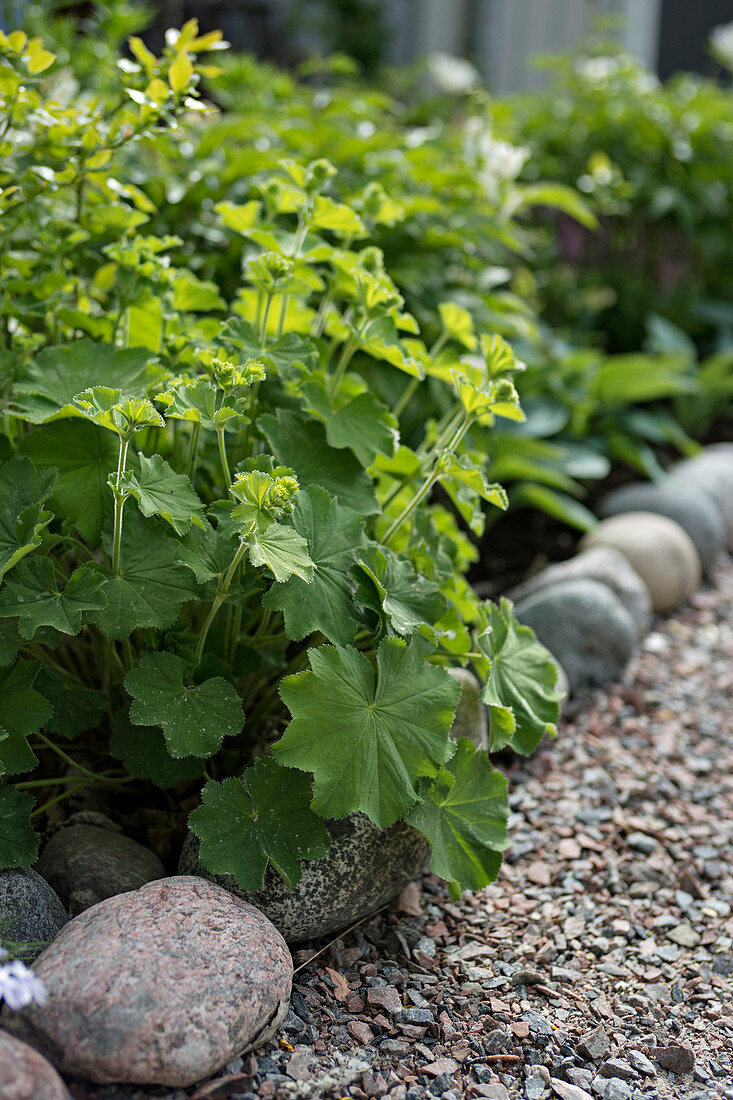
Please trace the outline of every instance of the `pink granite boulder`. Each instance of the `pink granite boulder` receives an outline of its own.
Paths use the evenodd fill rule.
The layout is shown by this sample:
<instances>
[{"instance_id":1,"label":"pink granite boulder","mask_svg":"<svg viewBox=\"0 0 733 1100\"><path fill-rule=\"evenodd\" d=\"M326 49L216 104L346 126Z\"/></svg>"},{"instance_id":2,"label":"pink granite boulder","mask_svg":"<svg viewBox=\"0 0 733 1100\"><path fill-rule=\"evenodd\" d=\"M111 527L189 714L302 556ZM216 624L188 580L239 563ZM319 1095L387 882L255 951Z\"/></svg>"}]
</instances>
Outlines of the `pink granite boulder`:
<instances>
[{"instance_id":1,"label":"pink granite boulder","mask_svg":"<svg viewBox=\"0 0 733 1100\"><path fill-rule=\"evenodd\" d=\"M0 1030L0 1096L5 1100L71 1100L70 1095L55 1069L42 1056L29 1046L4 1031Z\"/></svg>"},{"instance_id":2,"label":"pink granite boulder","mask_svg":"<svg viewBox=\"0 0 733 1100\"><path fill-rule=\"evenodd\" d=\"M212 1075L239 1054L257 1047L274 1033L287 1013L292 979L292 960L283 938L263 913L214 884L190 875L149 882L137 890L103 900L72 920L33 966L49 992L46 1005L27 1008L22 1014L27 1037L61 1069L99 1083L125 1083L188 1086Z\"/></svg>"}]
</instances>

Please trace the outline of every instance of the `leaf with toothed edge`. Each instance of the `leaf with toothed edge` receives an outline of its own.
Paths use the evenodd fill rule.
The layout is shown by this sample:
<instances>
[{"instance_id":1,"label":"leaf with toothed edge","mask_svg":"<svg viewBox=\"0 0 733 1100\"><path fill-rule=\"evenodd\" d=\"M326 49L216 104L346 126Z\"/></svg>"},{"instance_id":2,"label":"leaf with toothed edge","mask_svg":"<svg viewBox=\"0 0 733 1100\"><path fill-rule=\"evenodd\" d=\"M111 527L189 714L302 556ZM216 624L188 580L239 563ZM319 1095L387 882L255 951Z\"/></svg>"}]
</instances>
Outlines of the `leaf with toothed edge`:
<instances>
[{"instance_id":1,"label":"leaf with toothed edge","mask_svg":"<svg viewBox=\"0 0 733 1100\"><path fill-rule=\"evenodd\" d=\"M385 827L404 815L418 799L416 784L420 778L434 776L455 750L448 736L461 687L442 669L426 663L424 642L414 638L408 647L401 639L387 638L379 644L375 670L367 657L352 647L322 646L308 650L312 670L284 678L279 691L293 718L282 737L273 747L273 755L284 765L314 773L313 809L323 817L339 818L361 809L378 827Z\"/></svg>"},{"instance_id":2,"label":"leaf with toothed edge","mask_svg":"<svg viewBox=\"0 0 733 1100\"><path fill-rule=\"evenodd\" d=\"M432 846L430 870L449 882L452 898L456 901L462 889L480 889L494 880L501 864L501 853L507 845L507 822L509 810L506 778L492 768L487 756L469 741L461 740L455 755L432 780L422 780L420 784L421 800L408 815L408 822L423 833Z\"/></svg>"},{"instance_id":3,"label":"leaf with toothed edge","mask_svg":"<svg viewBox=\"0 0 733 1100\"><path fill-rule=\"evenodd\" d=\"M196 685L187 686L184 681L186 666L180 658L168 651L146 655L125 677L125 688L134 699L129 712L130 721L136 725L161 726L170 755L176 759L192 756L208 757L218 750L225 736L240 734L244 723L241 701L231 683L221 677L214 677Z\"/></svg>"},{"instance_id":4,"label":"leaf with toothed edge","mask_svg":"<svg viewBox=\"0 0 733 1100\"><path fill-rule=\"evenodd\" d=\"M189 826L200 841L200 855L204 867L216 874L231 874L243 890L257 890L262 886L265 872L269 863L291 890L301 879L301 859L322 859L328 852L331 840L325 824L310 808L312 780L309 775L281 767L270 757L260 757L238 778L227 778L220 782L208 782L202 793L202 804L189 815Z\"/></svg>"}]
</instances>

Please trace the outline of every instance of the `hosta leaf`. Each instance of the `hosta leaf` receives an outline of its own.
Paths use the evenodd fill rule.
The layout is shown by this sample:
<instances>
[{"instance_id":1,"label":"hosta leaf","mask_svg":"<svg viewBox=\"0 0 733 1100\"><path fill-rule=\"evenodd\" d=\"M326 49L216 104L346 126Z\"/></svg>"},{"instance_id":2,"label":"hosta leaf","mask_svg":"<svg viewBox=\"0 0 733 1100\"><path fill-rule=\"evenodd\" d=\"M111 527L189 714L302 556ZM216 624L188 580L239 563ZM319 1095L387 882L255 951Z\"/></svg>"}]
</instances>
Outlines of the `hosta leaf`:
<instances>
[{"instance_id":1,"label":"hosta leaf","mask_svg":"<svg viewBox=\"0 0 733 1100\"><path fill-rule=\"evenodd\" d=\"M369 515L379 511L371 480L353 454L333 448L328 444L323 426L313 420L305 420L293 412L280 409L276 415L265 415L259 419L258 426L265 433L271 448L279 462L294 469L303 488L309 485L319 485L338 499L339 503L362 515Z\"/></svg>"},{"instance_id":2,"label":"hosta leaf","mask_svg":"<svg viewBox=\"0 0 733 1100\"><path fill-rule=\"evenodd\" d=\"M85 564L77 568L70 576L63 589L60 589L52 561L44 557L35 557L27 561L21 562L6 583L0 597L0 617L18 617L20 634L25 639L31 639L39 627L49 626L65 634L74 635L80 631L84 613L105 608L104 577L92 564Z\"/></svg>"},{"instance_id":3,"label":"hosta leaf","mask_svg":"<svg viewBox=\"0 0 733 1100\"><path fill-rule=\"evenodd\" d=\"M172 787L181 782L198 778L204 772L205 762L201 757L189 756L182 759L174 759L168 751L162 730L154 726L132 725L126 712L116 714L110 741L110 753L120 760L128 773L138 779L150 781L162 788Z\"/></svg>"},{"instance_id":4,"label":"hosta leaf","mask_svg":"<svg viewBox=\"0 0 733 1100\"><path fill-rule=\"evenodd\" d=\"M688 363L685 355L673 354L648 355L640 353L607 357L593 379L594 395L602 407L631 405L683 394L700 392L700 384L696 378L685 373Z\"/></svg>"},{"instance_id":5,"label":"hosta leaf","mask_svg":"<svg viewBox=\"0 0 733 1100\"><path fill-rule=\"evenodd\" d=\"M468 740L460 740L455 757L431 780L423 780L420 785L421 800L412 810L406 820L425 835L432 847L430 870L449 882L454 901L463 889L481 889L495 879L501 864L501 852L506 846L507 820L509 811L506 778L491 767L488 757Z\"/></svg>"},{"instance_id":6,"label":"hosta leaf","mask_svg":"<svg viewBox=\"0 0 733 1100\"><path fill-rule=\"evenodd\" d=\"M446 612L446 600L440 593L436 584L416 573L408 561L386 548L371 545L360 552L356 572L361 572L368 580L363 577L356 598L367 606L384 613L390 621L395 632L404 635L411 635L424 625L433 626ZM376 604L371 596L370 587L376 597Z\"/></svg>"},{"instance_id":7,"label":"hosta leaf","mask_svg":"<svg viewBox=\"0 0 733 1100\"><path fill-rule=\"evenodd\" d=\"M112 515L113 498L107 485L108 474L115 469L118 458L118 442L111 436L89 423L62 420L35 430L23 440L20 450L42 470L57 469L58 477L50 500L55 512L73 523L83 538L90 542L98 542L103 522Z\"/></svg>"},{"instance_id":8,"label":"hosta leaf","mask_svg":"<svg viewBox=\"0 0 733 1100\"><path fill-rule=\"evenodd\" d=\"M18 562L40 544L43 532L53 517L43 509L43 504L51 494L55 480L55 470L39 472L28 459L20 457L7 462L0 470L0 579Z\"/></svg>"},{"instance_id":9,"label":"hosta leaf","mask_svg":"<svg viewBox=\"0 0 733 1100\"><path fill-rule=\"evenodd\" d=\"M282 764L312 772L315 776L313 809L326 818L339 818L360 809L382 828L403 816L417 799L416 782L421 777L435 775L440 765L449 758L453 750L448 734L461 688L446 672L425 662L422 647L416 640L408 646L398 638L384 639L379 647L376 672L368 659L354 648L324 646L308 650L312 669L283 679L280 694L293 717L281 740L274 746L273 753Z\"/></svg>"},{"instance_id":10,"label":"hosta leaf","mask_svg":"<svg viewBox=\"0 0 733 1100\"><path fill-rule=\"evenodd\" d=\"M233 686L221 677L214 677L190 688L184 684L185 664L179 657L166 651L144 656L136 668L132 669L125 678L125 687L134 700L129 711L130 721L135 725L158 726L162 728L168 751L176 759L191 756L208 757L218 750L225 736L240 734L244 723L241 702Z\"/></svg>"},{"instance_id":11,"label":"hosta leaf","mask_svg":"<svg viewBox=\"0 0 733 1100\"><path fill-rule=\"evenodd\" d=\"M44 724L45 731L67 737L74 737L81 733L94 728L107 708L108 697L102 692L90 689L75 683L69 683L51 668L42 667L36 682L36 688L52 707L54 713Z\"/></svg>"},{"instance_id":12,"label":"hosta leaf","mask_svg":"<svg viewBox=\"0 0 733 1100\"><path fill-rule=\"evenodd\" d=\"M189 827L201 841L200 852L203 865L214 874L232 874L243 890L258 890L261 886L269 862L291 890L301 879L301 859L318 859L329 853L330 837L324 823L309 807L312 795L310 776L280 767L271 757L259 757L241 778L226 778L221 783L209 782L202 791L202 804L189 815Z\"/></svg>"},{"instance_id":13,"label":"hosta leaf","mask_svg":"<svg viewBox=\"0 0 733 1100\"><path fill-rule=\"evenodd\" d=\"M516 185L508 204L511 212L522 206L532 207L538 205L552 207L565 213L589 229L595 229L598 224L596 217L590 206L579 194L575 188L558 182L545 181L538 183Z\"/></svg>"},{"instance_id":14,"label":"hosta leaf","mask_svg":"<svg viewBox=\"0 0 733 1100\"><path fill-rule=\"evenodd\" d=\"M176 473L165 459L156 454L148 457L141 453L139 457L139 474L128 472L120 479L120 489L127 492L135 498L143 515L147 517L158 515L172 526L178 535L184 535L193 524L203 527L203 505L194 490L188 477Z\"/></svg>"},{"instance_id":15,"label":"hosta leaf","mask_svg":"<svg viewBox=\"0 0 733 1100\"><path fill-rule=\"evenodd\" d=\"M166 538L155 520L147 520L132 511L126 512L124 516L121 550L122 573L116 578L108 567L104 569L105 584L103 590L108 604L101 611L90 613L89 620L97 624L109 638L124 639L137 627L163 628L171 625L177 617L182 603L197 596L200 591L189 569L177 561L177 548L174 540ZM104 542L106 550L111 551L111 541L108 537Z\"/></svg>"},{"instance_id":16,"label":"hosta leaf","mask_svg":"<svg viewBox=\"0 0 733 1100\"><path fill-rule=\"evenodd\" d=\"M481 698L488 705L490 718L490 751L495 751L508 744L518 752L527 755L532 753L545 735L554 736L559 715L559 701L561 697L556 690L557 668L550 654L538 641L529 627L519 625L514 616L511 602L503 597L500 606L484 603L481 616L482 632L478 639L478 647L488 661L488 676Z\"/></svg>"},{"instance_id":17,"label":"hosta leaf","mask_svg":"<svg viewBox=\"0 0 733 1100\"><path fill-rule=\"evenodd\" d=\"M308 545L305 539L292 528L276 523L271 524L248 539L248 551L251 564L255 567L265 566L270 569L277 581L282 582L294 575L308 583L312 580L314 566L308 552Z\"/></svg>"},{"instance_id":18,"label":"hosta leaf","mask_svg":"<svg viewBox=\"0 0 733 1100\"><path fill-rule=\"evenodd\" d=\"M559 492L547 486L526 482L522 482L512 487L510 497L512 506L528 505L582 531L592 530L597 524L597 517L584 504L565 493Z\"/></svg>"},{"instance_id":19,"label":"hosta leaf","mask_svg":"<svg viewBox=\"0 0 733 1100\"><path fill-rule=\"evenodd\" d=\"M0 732L9 735L0 739L0 773L13 775L33 770L38 762L26 739L38 731L51 715L52 709L48 702L33 688L39 666L32 661L20 660L0 675Z\"/></svg>"},{"instance_id":20,"label":"hosta leaf","mask_svg":"<svg viewBox=\"0 0 733 1100\"><path fill-rule=\"evenodd\" d=\"M35 860L38 854L39 840L30 823L30 815L34 805L33 797L26 791L19 791L14 786L0 786L0 868L24 868L30 866Z\"/></svg>"},{"instance_id":21,"label":"hosta leaf","mask_svg":"<svg viewBox=\"0 0 733 1100\"><path fill-rule=\"evenodd\" d=\"M365 541L363 518L334 501L325 490L314 485L298 494L293 515L293 528L305 539L315 568L311 582L307 583L298 576L293 576L283 583L273 585L263 600L263 607L284 612L286 634L296 642L317 629L333 642L344 646L352 643L361 622L354 611L353 596L354 585L348 573Z\"/></svg>"},{"instance_id":22,"label":"hosta leaf","mask_svg":"<svg viewBox=\"0 0 733 1100\"><path fill-rule=\"evenodd\" d=\"M118 389L127 394L144 395L162 375L161 368L151 363L151 353L143 348L121 349L84 339L69 345L47 348L37 353L14 388L14 406L25 419L37 424L56 419L83 416L82 412L73 402L74 396L98 384Z\"/></svg>"},{"instance_id":23,"label":"hosta leaf","mask_svg":"<svg viewBox=\"0 0 733 1100\"><path fill-rule=\"evenodd\" d=\"M314 413L325 424L327 440L330 446L339 449L348 448L353 451L363 467L371 466L378 453L390 458L394 455L399 440L398 421L385 406L369 393L360 393L336 408L332 407L322 386L316 383L308 383L302 387L306 410Z\"/></svg>"}]
</instances>

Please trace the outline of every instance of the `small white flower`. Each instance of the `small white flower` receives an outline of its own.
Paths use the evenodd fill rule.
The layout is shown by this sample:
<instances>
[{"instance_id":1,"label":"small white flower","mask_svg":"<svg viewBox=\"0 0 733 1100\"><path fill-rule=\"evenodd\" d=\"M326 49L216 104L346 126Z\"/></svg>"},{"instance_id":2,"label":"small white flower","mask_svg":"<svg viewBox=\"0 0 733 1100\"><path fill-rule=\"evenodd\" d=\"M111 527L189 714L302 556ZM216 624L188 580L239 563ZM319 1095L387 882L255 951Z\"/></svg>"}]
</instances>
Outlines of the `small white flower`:
<instances>
[{"instance_id":1,"label":"small white flower","mask_svg":"<svg viewBox=\"0 0 733 1100\"><path fill-rule=\"evenodd\" d=\"M621 66L620 58L612 56L578 58L575 64L576 72L583 77L593 83L602 83L618 72Z\"/></svg>"},{"instance_id":2,"label":"small white flower","mask_svg":"<svg viewBox=\"0 0 733 1100\"><path fill-rule=\"evenodd\" d=\"M441 92L452 95L462 95L479 86L481 82L480 74L473 64L466 59L445 53L437 52L429 55L427 59L428 73Z\"/></svg>"},{"instance_id":3,"label":"small white flower","mask_svg":"<svg viewBox=\"0 0 733 1100\"><path fill-rule=\"evenodd\" d=\"M516 146L493 137L490 122L474 116L468 119L465 125L465 152L468 162L474 166L479 180L488 196L494 198L498 196L502 184L517 179L531 151L526 147Z\"/></svg>"},{"instance_id":4,"label":"small white flower","mask_svg":"<svg viewBox=\"0 0 733 1100\"><path fill-rule=\"evenodd\" d=\"M733 22L726 24L720 25L714 28L710 36L710 46L712 51L726 67L733 69Z\"/></svg>"},{"instance_id":5,"label":"small white flower","mask_svg":"<svg viewBox=\"0 0 733 1100\"><path fill-rule=\"evenodd\" d=\"M45 987L32 971L28 969L22 961L14 960L0 965L0 1002L4 1001L12 1010L19 1010L26 1007L32 1003L43 1005L47 999L47 992Z\"/></svg>"}]
</instances>

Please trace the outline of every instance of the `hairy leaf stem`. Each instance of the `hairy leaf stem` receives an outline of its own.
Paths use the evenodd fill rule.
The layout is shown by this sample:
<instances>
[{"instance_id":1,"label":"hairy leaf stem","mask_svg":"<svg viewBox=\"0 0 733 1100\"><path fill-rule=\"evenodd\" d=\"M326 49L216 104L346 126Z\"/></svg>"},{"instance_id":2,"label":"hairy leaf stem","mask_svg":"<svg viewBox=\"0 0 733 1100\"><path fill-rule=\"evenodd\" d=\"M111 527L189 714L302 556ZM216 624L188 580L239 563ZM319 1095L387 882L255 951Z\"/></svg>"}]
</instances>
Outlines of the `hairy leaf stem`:
<instances>
[{"instance_id":1,"label":"hairy leaf stem","mask_svg":"<svg viewBox=\"0 0 733 1100\"><path fill-rule=\"evenodd\" d=\"M186 474L192 482L196 472L197 460L197 449L201 426L199 422L194 422L189 442L189 447L186 466Z\"/></svg>"},{"instance_id":2,"label":"hairy leaf stem","mask_svg":"<svg viewBox=\"0 0 733 1100\"><path fill-rule=\"evenodd\" d=\"M247 548L246 542L242 541L239 546L226 573L223 578L219 589L209 611L200 633L196 649L197 664L201 662L206 639L210 628L220 608L225 600L238 566Z\"/></svg>"},{"instance_id":3,"label":"hairy leaf stem","mask_svg":"<svg viewBox=\"0 0 733 1100\"><path fill-rule=\"evenodd\" d=\"M336 397L348 365L358 345L353 336L350 336L345 343L338 363L329 387L329 398L332 400Z\"/></svg>"},{"instance_id":4,"label":"hairy leaf stem","mask_svg":"<svg viewBox=\"0 0 733 1100\"><path fill-rule=\"evenodd\" d=\"M270 309L274 297L274 293L267 293L263 311L259 334L259 339L261 347L265 350L267 341L267 327Z\"/></svg>"},{"instance_id":5,"label":"hairy leaf stem","mask_svg":"<svg viewBox=\"0 0 733 1100\"><path fill-rule=\"evenodd\" d=\"M383 538L384 543L388 543L403 524L429 494L438 479L438 473L434 470L429 475L416 495L405 507L398 517L391 524Z\"/></svg>"},{"instance_id":6,"label":"hairy leaf stem","mask_svg":"<svg viewBox=\"0 0 733 1100\"><path fill-rule=\"evenodd\" d=\"M217 426L216 430L217 434L219 454L226 488L228 490L232 480L228 461L224 436L224 426Z\"/></svg>"},{"instance_id":7,"label":"hairy leaf stem","mask_svg":"<svg viewBox=\"0 0 733 1100\"><path fill-rule=\"evenodd\" d=\"M399 417L406 407L423 379L418 377L413 377L409 381L393 409L394 416ZM448 338L447 333L443 332L436 340L429 350L427 355L432 359L437 355L444 345Z\"/></svg>"},{"instance_id":8,"label":"hairy leaf stem","mask_svg":"<svg viewBox=\"0 0 733 1100\"><path fill-rule=\"evenodd\" d=\"M298 214L298 224L294 240L293 251L290 257L293 261L299 258L308 227L302 211ZM289 298L288 294L283 294L278 323L277 334L278 339L282 335L284 328L288 305Z\"/></svg>"},{"instance_id":9,"label":"hairy leaf stem","mask_svg":"<svg viewBox=\"0 0 733 1100\"><path fill-rule=\"evenodd\" d=\"M115 576L119 576L121 571L120 566L123 511L126 498L119 488L125 469L129 441L120 436L120 446L114 493L114 529L112 566Z\"/></svg>"},{"instance_id":10,"label":"hairy leaf stem","mask_svg":"<svg viewBox=\"0 0 733 1100\"><path fill-rule=\"evenodd\" d=\"M41 731L36 731L35 736L41 741L67 764L87 778L95 782L102 781L106 782L113 781L108 777L91 771L76 761L66 753Z\"/></svg>"}]
</instances>

